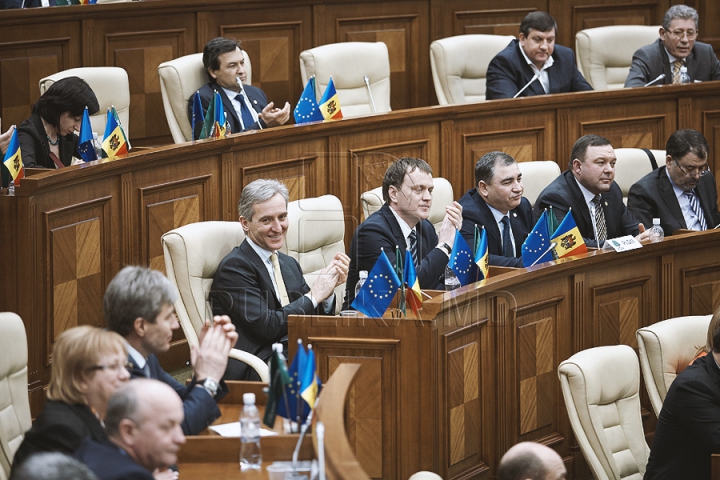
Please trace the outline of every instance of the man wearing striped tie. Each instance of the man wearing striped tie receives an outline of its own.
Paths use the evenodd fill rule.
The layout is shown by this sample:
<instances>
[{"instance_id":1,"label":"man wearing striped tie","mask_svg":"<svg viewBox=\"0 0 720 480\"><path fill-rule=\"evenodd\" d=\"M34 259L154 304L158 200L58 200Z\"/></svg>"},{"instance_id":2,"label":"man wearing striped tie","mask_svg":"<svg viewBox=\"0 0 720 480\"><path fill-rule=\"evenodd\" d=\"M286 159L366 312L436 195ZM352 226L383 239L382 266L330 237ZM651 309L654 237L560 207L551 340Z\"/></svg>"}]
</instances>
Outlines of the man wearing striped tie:
<instances>
[{"instance_id":1,"label":"man wearing striped tie","mask_svg":"<svg viewBox=\"0 0 720 480\"><path fill-rule=\"evenodd\" d=\"M685 66L691 81L697 81L720 80L720 63L711 45L695 41L699 34L698 29L699 17L696 10L685 5L674 5L665 13L662 26L659 30L660 38L655 42L639 49L634 53L630 70L625 83L625 87L643 86L651 82L655 84L670 84L679 83L680 67Z\"/></svg>"},{"instance_id":2,"label":"man wearing striped tie","mask_svg":"<svg viewBox=\"0 0 720 480\"><path fill-rule=\"evenodd\" d=\"M717 193L715 181L708 165L709 145L704 136L698 131L687 129L674 132L666 143L666 165L648 174L632 186L628 195L628 207L638 220L650 226L653 218L660 218L661 226L667 236L679 229L702 230L711 229L720 223L720 214L717 207Z\"/></svg>"}]
</instances>

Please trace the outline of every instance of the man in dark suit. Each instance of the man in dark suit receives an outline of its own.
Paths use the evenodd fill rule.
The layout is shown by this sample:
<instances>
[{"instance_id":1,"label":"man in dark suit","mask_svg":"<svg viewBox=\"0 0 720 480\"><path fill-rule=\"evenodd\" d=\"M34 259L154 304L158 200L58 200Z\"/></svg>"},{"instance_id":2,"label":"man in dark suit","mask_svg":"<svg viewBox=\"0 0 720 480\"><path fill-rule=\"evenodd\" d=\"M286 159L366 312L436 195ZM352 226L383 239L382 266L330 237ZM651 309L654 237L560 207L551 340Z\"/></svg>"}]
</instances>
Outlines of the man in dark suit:
<instances>
[{"instance_id":1,"label":"man in dark suit","mask_svg":"<svg viewBox=\"0 0 720 480\"><path fill-rule=\"evenodd\" d=\"M521 96L532 96L553 93L571 92L593 90L577 69L574 55L571 49L555 44L557 25L553 18L545 12L531 12L521 21L519 39L511 41L507 47L495 56L488 66L486 77L486 99L512 98L516 95Z\"/></svg>"},{"instance_id":2,"label":"man in dark suit","mask_svg":"<svg viewBox=\"0 0 720 480\"><path fill-rule=\"evenodd\" d=\"M260 179L250 183L243 189L238 204L239 220L246 235L245 240L231 251L220 263L214 277L210 297L214 312L228 315L237 329L239 337L235 348L254 354L267 362L272 352L272 344L281 342L287 352L288 315L334 314L335 308L334 288L346 281L350 259L343 253L336 254L332 263L323 270L310 288L305 281L300 265L294 258L277 251L283 247L288 225L287 211L288 189L277 180ZM225 379L257 379L256 374L243 363L230 359Z\"/></svg>"},{"instance_id":3,"label":"man in dark suit","mask_svg":"<svg viewBox=\"0 0 720 480\"><path fill-rule=\"evenodd\" d=\"M648 174L631 187L628 196L628 207L636 219L649 226L654 218L659 218L664 232L667 236L679 229L701 230L712 229L720 222L720 214L717 208L717 192L714 178L708 167L707 159L709 152L708 142L702 134L694 130L687 129L674 132L666 143L666 165Z\"/></svg>"},{"instance_id":4,"label":"man in dark suit","mask_svg":"<svg viewBox=\"0 0 720 480\"><path fill-rule=\"evenodd\" d=\"M586 244L591 247L602 247L605 240L627 235L634 235L640 241L645 240L649 233L633 216L624 204L620 188L614 181L616 156L609 140L596 135L585 135L576 141L572 150L568 170L564 172L542 191L537 200L534 208L536 216L541 215L544 209L551 206L560 223L571 208L573 217Z\"/></svg>"},{"instance_id":5,"label":"man in dark suit","mask_svg":"<svg viewBox=\"0 0 720 480\"><path fill-rule=\"evenodd\" d=\"M73 456L88 466L100 480L152 480L154 471L163 472L177 463L177 452L186 439L180 426L183 420L183 407L180 400L166 384L153 379L140 379L127 384L114 393L109 402L105 423L109 440L98 442L87 438Z\"/></svg>"},{"instance_id":6,"label":"man in dark suit","mask_svg":"<svg viewBox=\"0 0 720 480\"><path fill-rule=\"evenodd\" d=\"M662 73L666 76L653 84L668 84L679 83L680 67L685 66L691 81L720 80L720 63L711 45L695 41L698 34L698 23L699 17L696 10L685 5L674 5L665 14L662 25L659 30L660 38L652 44L642 47L634 53L630 70L624 87L631 87L642 86L658 78Z\"/></svg>"},{"instance_id":7,"label":"man in dark suit","mask_svg":"<svg viewBox=\"0 0 720 480\"><path fill-rule=\"evenodd\" d=\"M274 108L274 102L269 103L263 91L259 88L244 84L247 75L244 68L245 54L236 40L218 37L206 43L203 53L203 63L210 82L199 89L203 111L207 111L216 90L220 94L231 132L236 133L248 130L257 130L284 124L289 120L290 105L287 101L282 109ZM203 118L196 118L194 124L195 139L198 137L203 123ZM188 118L193 125L193 102L191 97L188 102Z\"/></svg>"},{"instance_id":8,"label":"man in dark suit","mask_svg":"<svg viewBox=\"0 0 720 480\"><path fill-rule=\"evenodd\" d=\"M463 220L461 233L470 246L473 248L475 236L475 226L486 228L488 241L489 265L523 267L521 256L522 244L534 225L532 208L528 200L522 196L524 190L522 182L522 174L514 158L504 152L494 151L482 156L475 165L475 177L476 187L468 191L459 201L463 209Z\"/></svg>"},{"instance_id":9,"label":"man in dark suit","mask_svg":"<svg viewBox=\"0 0 720 480\"><path fill-rule=\"evenodd\" d=\"M370 271L383 250L394 266L396 246L400 251L403 260L408 249L415 252L417 276L421 289L434 289L443 288L444 274L456 233L462 227L462 206L456 202L446 207L446 214L438 236L433 225L428 221L432 200L433 181L431 168L424 160L406 157L396 161L387 168L383 181L382 187L384 203L381 209L369 216L357 229L352 239L350 251L350 267L343 310L351 308L360 271Z\"/></svg>"},{"instance_id":10,"label":"man in dark suit","mask_svg":"<svg viewBox=\"0 0 720 480\"><path fill-rule=\"evenodd\" d=\"M708 334L712 339L710 352L705 356L697 359L677 376L670 386L662 407L657 423L645 475L645 480L704 479L709 480L711 476L711 454L720 452L720 366L720 310L715 312L710 322Z\"/></svg>"},{"instance_id":11,"label":"man in dark suit","mask_svg":"<svg viewBox=\"0 0 720 480\"><path fill-rule=\"evenodd\" d=\"M227 364L229 351L237 340L237 332L228 317L214 317L212 327L208 320L201 333L199 347L191 350L192 365L195 374L190 385L184 386L163 370L156 355L169 350L173 332L179 325L173 305L178 296L177 288L160 272L136 266L129 266L120 271L109 284L104 297L104 313L107 328L120 334L127 342L131 378L150 378L158 380L170 386L182 400L184 411L183 431L188 435L197 435L221 415L216 402L227 393L227 388L221 380Z\"/></svg>"}]
</instances>

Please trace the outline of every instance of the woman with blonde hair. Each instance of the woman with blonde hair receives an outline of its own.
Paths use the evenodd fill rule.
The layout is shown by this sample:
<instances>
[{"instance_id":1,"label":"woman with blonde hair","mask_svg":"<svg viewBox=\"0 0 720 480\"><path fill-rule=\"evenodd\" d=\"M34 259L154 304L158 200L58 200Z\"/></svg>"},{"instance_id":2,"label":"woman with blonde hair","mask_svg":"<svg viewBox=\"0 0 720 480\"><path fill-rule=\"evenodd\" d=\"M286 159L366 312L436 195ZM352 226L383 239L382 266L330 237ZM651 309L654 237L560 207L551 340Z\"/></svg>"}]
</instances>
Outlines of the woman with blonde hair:
<instances>
[{"instance_id":1,"label":"woman with blonde hair","mask_svg":"<svg viewBox=\"0 0 720 480\"><path fill-rule=\"evenodd\" d=\"M109 398L130 376L126 367L128 359L124 339L116 333L92 326L78 326L60 334L54 346L50 380L45 407L26 434L14 458L13 468L17 467L30 455L37 452L59 452L71 454L79 447L83 439L89 436L98 441L107 439L102 422L105 415Z\"/></svg>"}]
</instances>

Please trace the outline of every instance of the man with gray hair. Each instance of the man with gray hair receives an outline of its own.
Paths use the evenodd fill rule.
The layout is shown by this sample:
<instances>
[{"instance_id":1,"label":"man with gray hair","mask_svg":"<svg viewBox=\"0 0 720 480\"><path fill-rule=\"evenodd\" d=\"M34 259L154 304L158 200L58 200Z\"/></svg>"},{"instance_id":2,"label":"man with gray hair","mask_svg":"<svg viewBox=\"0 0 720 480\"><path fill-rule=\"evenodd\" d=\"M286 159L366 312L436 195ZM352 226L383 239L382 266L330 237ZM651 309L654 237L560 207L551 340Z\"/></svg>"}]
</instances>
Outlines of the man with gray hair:
<instances>
[{"instance_id":1,"label":"man with gray hair","mask_svg":"<svg viewBox=\"0 0 720 480\"><path fill-rule=\"evenodd\" d=\"M662 26L659 30L660 38L653 43L639 49L634 53L630 70L625 83L625 87L643 86L655 80L654 84L672 84L679 83L681 67L685 66L691 81L720 80L720 63L711 45L696 41L698 34L698 14L696 10L685 5L674 5L665 13ZM661 74L665 77L660 79Z\"/></svg>"},{"instance_id":2,"label":"man with gray hair","mask_svg":"<svg viewBox=\"0 0 720 480\"><path fill-rule=\"evenodd\" d=\"M79 480L98 480L96 476L84 464L73 458L65 454L58 452L46 452L34 454L28 457L17 469L13 470L11 480L64 480L68 479Z\"/></svg>"},{"instance_id":3,"label":"man with gray hair","mask_svg":"<svg viewBox=\"0 0 720 480\"><path fill-rule=\"evenodd\" d=\"M350 259L343 253L337 253L331 263L321 271L311 288L305 281L300 265L295 259L278 251L283 247L288 225L288 189L278 180L259 179L249 184L243 189L238 204L239 220L246 235L245 240L231 251L220 263L215 274L210 294L214 313L229 315L239 334L235 348L254 354L266 362L272 353L272 344L281 342L287 350L288 315L334 314L335 308L334 288L346 281ZM246 380L257 379L257 375L243 363L230 359L224 378Z\"/></svg>"},{"instance_id":4,"label":"man with gray hair","mask_svg":"<svg viewBox=\"0 0 720 480\"><path fill-rule=\"evenodd\" d=\"M235 329L228 317L214 317L212 327L207 320L201 332L199 347L191 349L191 361L195 374L190 385L184 386L161 368L157 355L169 350L174 330L180 326L173 305L178 296L177 288L160 272L137 266L129 266L120 271L109 284L104 297L104 313L107 328L118 333L126 339L129 356L131 378L153 378L169 385L182 400L184 409L183 432L188 435L197 435L221 415L216 402L227 393L227 389L221 380L227 364L229 351L238 339Z\"/></svg>"},{"instance_id":5,"label":"man with gray hair","mask_svg":"<svg viewBox=\"0 0 720 480\"><path fill-rule=\"evenodd\" d=\"M498 467L498 480L565 480L567 473L566 468L559 454L553 449L541 444L533 442L521 442L510 448L503 456Z\"/></svg>"},{"instance_id":6,"label":"man with gray hair","mask_svg":"<svg viewBox=\"0 0 720 480\"><path fill-rule=\"evenodd\" d=\"M153 473L165 473L169 467L177 463L177 454L185 439L181 426L183 419L183 404L170 387L160 381L149 379L139 379L126 384L115 392L109 400L105 423L108 436L108 440L100 442L87 438L73 456L86 464L100 480L153 480Z\"/></svg>"}]
</instances>

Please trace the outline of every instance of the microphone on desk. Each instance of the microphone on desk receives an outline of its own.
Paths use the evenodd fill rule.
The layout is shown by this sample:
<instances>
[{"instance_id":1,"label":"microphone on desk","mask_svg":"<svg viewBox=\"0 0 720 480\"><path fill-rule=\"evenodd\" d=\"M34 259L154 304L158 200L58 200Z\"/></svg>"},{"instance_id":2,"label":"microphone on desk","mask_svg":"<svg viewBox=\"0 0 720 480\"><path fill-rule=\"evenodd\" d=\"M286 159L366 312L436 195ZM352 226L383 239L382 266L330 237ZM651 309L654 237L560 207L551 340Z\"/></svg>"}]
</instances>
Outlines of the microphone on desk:
<instances>
[{"instance_id":1,"label":"microphone on desk","mask_svg":"<svg viewBox=\"0 0 720 480\"><path fill-rule=\"evenodd\" d=\"M539 78L540 74L538 71L526 85L515 94L512 98L516 98L536 80Z\"/></svg>"},{"instance_id":2,"label":"microphone on desk","mask_svg":"<svg viewBox=\"0 0 720 480\"><path fill-rule=\"evenodd\" d=\"M644 87L650 86L663 79L667 76L663 73L662 75L661 73L658 77L651 81L645 84Z\"/></svg>"},{"instance_id":3,"label":"microphone on desk","mask_svg":"<svg viewBox=\"0 0 720 480\"><path fill-rule=\"evenodd\" d=\"M372 113L377 113L376 107L374 101L371 90L368 76L366 74L364 77L364 82L366 86L370 102L372 109Z\"/></svg>"}]
</instances>

